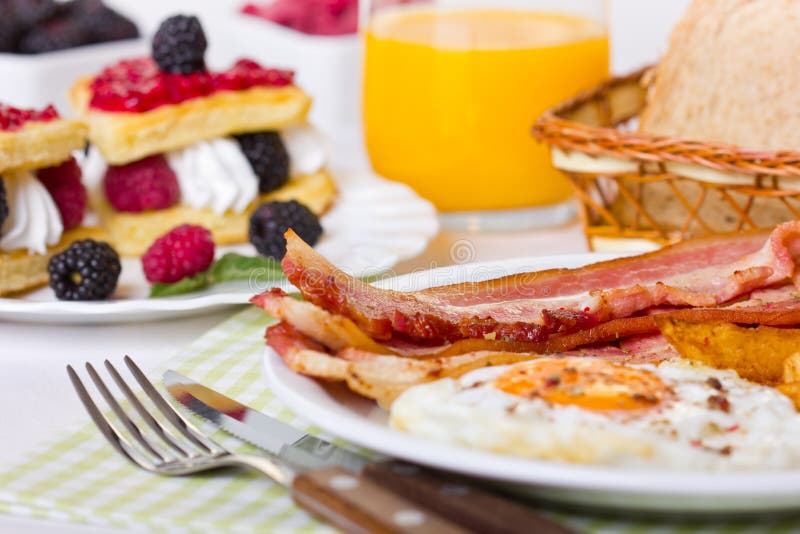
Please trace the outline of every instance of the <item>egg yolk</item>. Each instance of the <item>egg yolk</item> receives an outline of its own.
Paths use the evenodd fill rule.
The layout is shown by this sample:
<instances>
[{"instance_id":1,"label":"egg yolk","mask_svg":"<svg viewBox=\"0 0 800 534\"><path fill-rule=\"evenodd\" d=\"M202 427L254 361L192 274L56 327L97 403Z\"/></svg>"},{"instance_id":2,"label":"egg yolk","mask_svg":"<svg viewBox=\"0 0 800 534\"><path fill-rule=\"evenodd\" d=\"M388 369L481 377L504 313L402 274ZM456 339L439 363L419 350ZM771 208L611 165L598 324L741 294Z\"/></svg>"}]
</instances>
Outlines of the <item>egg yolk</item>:
<instances>
[{"instance_id":1,"label":"egg yolk","mask_svg":"<svg viewBox=\"0 0 800 534\"><path fill-rule=\"evenodd\" d=\"M670 390L659 377L649 371L593 358L544 358L516 364L494 380L493 386L507 393L527 398L540 398L552 403L577 406L584 409L601 411L618 410L639 410L653 408L669 396Z\"/></svg>"}]
</instances>

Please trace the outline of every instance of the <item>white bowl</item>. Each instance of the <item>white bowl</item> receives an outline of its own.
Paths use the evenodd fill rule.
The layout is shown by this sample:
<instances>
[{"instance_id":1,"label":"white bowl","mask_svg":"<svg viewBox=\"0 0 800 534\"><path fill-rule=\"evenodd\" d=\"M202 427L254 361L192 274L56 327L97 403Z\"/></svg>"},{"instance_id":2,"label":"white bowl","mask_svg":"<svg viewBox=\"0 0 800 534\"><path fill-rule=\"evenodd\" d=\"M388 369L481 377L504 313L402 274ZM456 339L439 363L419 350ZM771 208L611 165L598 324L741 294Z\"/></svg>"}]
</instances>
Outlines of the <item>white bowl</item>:
<instances>
[{"instance_id":1,"label":"white bowl","mask_svg":"<svg viewBox=\"0 0 800 534\"><path fill-rule=\"evenodd\" d=\"M0 53L0 102L22 107L41 108L50 103L54 104L61 114L67 116L72 115L67 98L67 92L77 78L97 72L103 67L121 58L146 54L148 49L148 40L143 38L134 39L90 45L53 52L31 55Z\"/></svg>"},{"instance_id":2,"label":"white bowl","mask_svg":"<svg viewBox=\"0 0 800 534\"><path fill-rule=\"evenodd\" d=\"M360 117L361 74L361 45L359 35L333 36L310 36L255 16L234 12L225 46L237 49L240 56L252 58L267 66L291 68L296 71L296 83L314 98L309 120L334 139L345 130L349 131L358 126Z\"/></svg>"}]
</instances>

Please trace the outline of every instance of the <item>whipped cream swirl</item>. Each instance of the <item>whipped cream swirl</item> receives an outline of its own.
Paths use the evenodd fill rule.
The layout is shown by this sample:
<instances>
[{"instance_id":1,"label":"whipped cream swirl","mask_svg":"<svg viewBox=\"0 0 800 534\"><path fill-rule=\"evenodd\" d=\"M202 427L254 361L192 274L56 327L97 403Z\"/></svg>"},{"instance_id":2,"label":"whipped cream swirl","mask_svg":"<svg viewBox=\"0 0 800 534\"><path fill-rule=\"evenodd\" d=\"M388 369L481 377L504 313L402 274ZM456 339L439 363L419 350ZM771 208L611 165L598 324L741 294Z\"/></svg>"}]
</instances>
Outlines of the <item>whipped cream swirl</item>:
<instances>
[{"instance_id":1,"label":"whipped cream swirl","mask_svg":"<svg viewBox=\"0 0 800 534\"><path fill-rule=\"evenodd\" d=\"M291 127L279 132L290 158L290 174L293 176L316 173L323 168L328 158L328 144L324 135L314 127L306 124L306 125Z\"/></svg>"},{"instance_id":2,"label":"whipped cream swirl","mask_svg":"<svg viewBox=\"0 0 800 534\"><path fill-rule=\"evenodd\" d=\"M46 254L48 246L58 244L63 233L63 225L59 210L47 189L30 171L20 171L6 174L4 181L9 209L9 215L0 232L0 249L6 251L21 249L27 249L29 253Z\"/></svg>"},{"instance_id":3,"label":"whipped cream swirl","mask_svg":"<svg viewBox=\"0 0 800 534\"><path fill-rule=\"evenodd\" d=\"M229 210L240 213L254 200L258 193L258 179L236 141L230 138L220 138L210 141L202 141L166 155L169 165L176 174L180 188L182 202L196 208L209 208L219 215Z\"/></svg>"}]
</instances>

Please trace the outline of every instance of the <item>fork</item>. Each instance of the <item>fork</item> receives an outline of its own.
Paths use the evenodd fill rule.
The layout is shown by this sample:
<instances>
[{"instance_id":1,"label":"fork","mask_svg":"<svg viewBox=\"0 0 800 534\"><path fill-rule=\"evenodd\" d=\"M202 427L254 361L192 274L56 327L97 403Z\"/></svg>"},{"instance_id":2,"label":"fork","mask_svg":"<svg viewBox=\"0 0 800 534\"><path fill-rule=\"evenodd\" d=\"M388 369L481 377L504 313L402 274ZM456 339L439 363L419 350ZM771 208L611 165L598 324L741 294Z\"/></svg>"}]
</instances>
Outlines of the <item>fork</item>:
<instances>
[{"instance_id":1,"label":"fork","mask_svg":"<svg viewBox=\"0 0 800 534\"><path fill-rule=\"evenodd\" d=\"M299 473L275 456L234 454L203 434L170 405L130 357L125 356L124 361L130 372L155 409L148 409L118 371L107 359L104 363L106 370L130 405L127 409L116 399L93 365L86 363L86 369L100 395L127 432L121 432L116 423L98 407L72 366L67 366L67 372L76 391L94 423L113 448L137 467L156 474L170 476L188 475L225 467L244 467L256 470L290 490L296 503L317 517L347 532L412 533L460 533L473 531L463 517L443 516L389 489L389 481L371 478L336 467L328 467ZM519 506L497 497L484 497L482 509L488 515L508 511L503 522L516 522L508 532L518 532L534 526L526 513L519 515ZM570 531L545 520L540 531L565 533ZM144 433L131 416L131 407L153 434Z\"/></svg>"}]
</instances>

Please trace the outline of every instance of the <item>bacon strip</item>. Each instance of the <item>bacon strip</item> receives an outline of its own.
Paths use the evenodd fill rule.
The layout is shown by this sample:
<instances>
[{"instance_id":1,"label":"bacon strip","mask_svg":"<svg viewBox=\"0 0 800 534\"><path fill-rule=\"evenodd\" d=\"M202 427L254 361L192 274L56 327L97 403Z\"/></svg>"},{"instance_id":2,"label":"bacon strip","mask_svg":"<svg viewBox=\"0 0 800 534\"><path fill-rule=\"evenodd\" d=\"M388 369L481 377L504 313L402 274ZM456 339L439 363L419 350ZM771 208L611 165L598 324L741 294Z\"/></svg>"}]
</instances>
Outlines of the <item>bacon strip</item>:
<instances>
[{"instance_id":1,"label":"bacon strip","mask_svg":"<svg viewBox=\"0 0 800 534\"><path fill-rule=\"evenodd\" d=\"M800 325L800 299L792 285L762 293L767 300L755 298L723 308L687 308L674 310L653 310L649 315L615 319L584 330L565 334L556 334L544 341L532 343L492 339L465 339L437 346L407 343L389 345L376 342L359 330L349 319L326 311L311 303L297 300L278 291L265 292L253 298L252 302L277 318L289 323L303 336L334 351L352 349L377 354L387 354L418 359L440 358L481 351L527 353L557 353L570 351L577 348L618 342L631 337L659 333L654 317L656 313L691 322L718 321L750 325L792 326ZM631 351L651 351L635 344ZM661 349L651 349L660 354Z\"/></svg>"},{"instance_id":2,"label":"bacon strip","mask_svg":"<svg viewBox=\"0 0 800 534\"><path fill-rule=\"evenodd\" d=\"M456 355L425 359L406 358L399 356L373 353L355 348L347 348L333 355L318 344L287 323L282 322L267 328L266 335L267 342L293 371L327 381L344 382L353 391L367 398L375 399L382 407L388 407L398 395L411 386L447 377L458 377L472 370L488 366L509 364L541 357L539 353L521 352L477 351ZM581 355L599 357L616 361L637 361L635 354L598 349L594 351L584 351Z\"/></svg>"},{"instance_id":3,"label":"bacon strip","mask_svg":"<svg viewBox=\"0 0 800 534\"><path fill-rule=\"evenodd\" d=\"M548 342L554 334L575 332L580 335L605 322L626 318L656 306L712 307L731 301L755 290L791 280L795 277L795 258L800 252L800 221L782 224L770 233L739 234L688 241L645 255L603 262L577 269L562 269L512 275L485 282L454 285L407 293L376 288L343 273L310 248L291 231L287 232L287 254L283 261L284 272L306 299L335 314L345 316L374 340L390 340L397 337L424 342L439 342L491 336L509 341L532 343ZM629 323L641 329L642 320Z\"/></svg>"},{"instance_id":4,"label":"bacon strip","mask_svg":"<svg viewBox=\"0 0 800 534\"><path fill-rule=\"evenodd\" d=\"M309 302L301 301L291 297L279 289L274 289L252 297L251 302L264 310L272 316L290 324L303 335L333 350L338 350L348 347L353 347L381 354L392 354L393 351L373 340L359 329L354 323L344 316L332 314Z\"/></svg>"}]
</instances>

